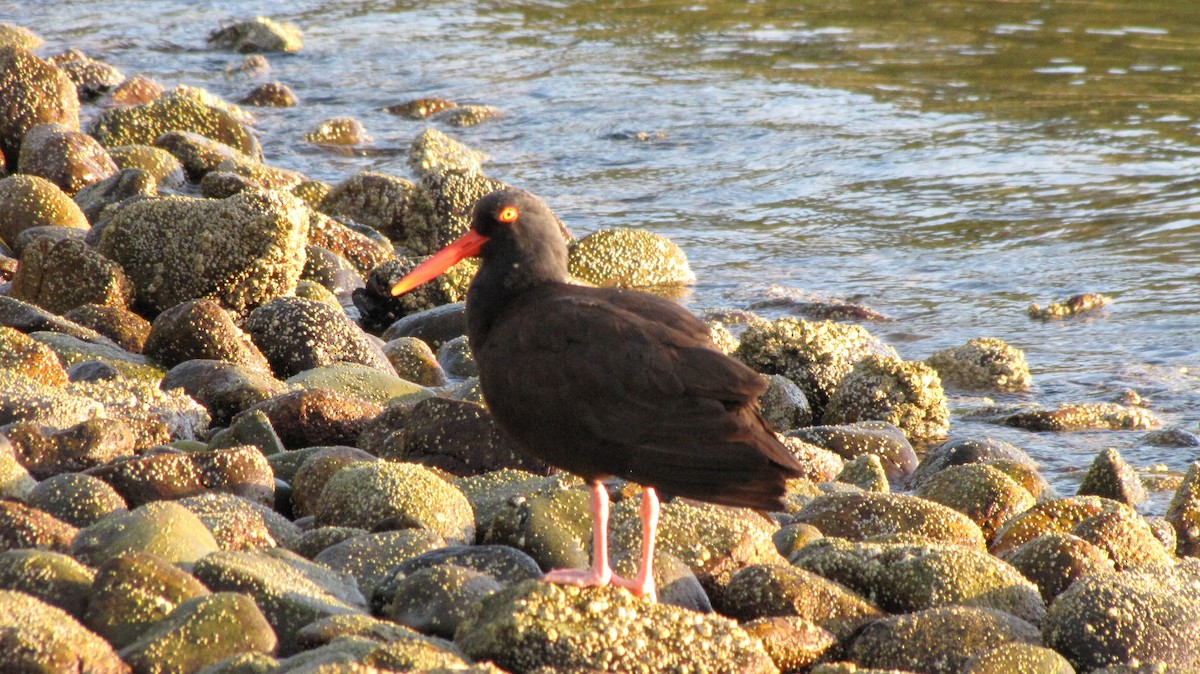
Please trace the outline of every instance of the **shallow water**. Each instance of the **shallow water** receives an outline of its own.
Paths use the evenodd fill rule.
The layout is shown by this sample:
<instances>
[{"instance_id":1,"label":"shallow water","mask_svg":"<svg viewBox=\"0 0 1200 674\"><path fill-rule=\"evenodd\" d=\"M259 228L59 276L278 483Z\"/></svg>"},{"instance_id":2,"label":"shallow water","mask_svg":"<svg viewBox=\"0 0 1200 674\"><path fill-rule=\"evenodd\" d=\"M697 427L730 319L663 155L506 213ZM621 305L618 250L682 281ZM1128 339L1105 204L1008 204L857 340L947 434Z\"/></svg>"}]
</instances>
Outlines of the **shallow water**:
<instances>
[{"instance_id":1,"label":"shallow water","mask_svg":"<svg viewBox=\"0 0 1200 674\"><path fill-rule=\"evenodd\" d=\"M427 124L386 115L380 108L424 95L499 106L506 116L469 129L441 129L492 156L489 174L541 194L577 234L618 226L646 228L669 236L684 248L700 280L687 300L692 308L743 306L765 297L848 299L866 304L894 320L866 326L912 360L978 336L996 336L1026 351L1036 389L1001 402L1119 401L1124 390L1137 390L1165 423L1195 430L1200 419L1200 145L1200 4L1190 0L1039 2L911 2L594 0L589 2L215 2L84 0L69 3L0 1L0 19L28 26L47 39L43 57L71 47L166 85L195 84L234 101L262 81L283 80L301 97L297 109L255 110L267 161L334 183L363 168L408 176L403 152ZM1097 451L1112 445L1139 468L1159 463L1177 470L1200 458L1200 450L1141 447L1138 432L1038 434L954 419L952 435L990 434L1027 448L1061 490L1069 493ZM272 71L251 79L223 74L241 56L205 50L205 36L223 23L259 14L297 23L305 30L305 48L296 55L268 55ZM361 120L376 140L367 152L339 154L304 145L303 134L324 119L344 114ZM1101 312L1067 321L1032 322L1024 309L1085 291L1103 292L1116 300ZM980 401L951 395L955 410ZM1160 512L1166 494L1159 494L1149 509Z\"/></svg>"}]
</instances>

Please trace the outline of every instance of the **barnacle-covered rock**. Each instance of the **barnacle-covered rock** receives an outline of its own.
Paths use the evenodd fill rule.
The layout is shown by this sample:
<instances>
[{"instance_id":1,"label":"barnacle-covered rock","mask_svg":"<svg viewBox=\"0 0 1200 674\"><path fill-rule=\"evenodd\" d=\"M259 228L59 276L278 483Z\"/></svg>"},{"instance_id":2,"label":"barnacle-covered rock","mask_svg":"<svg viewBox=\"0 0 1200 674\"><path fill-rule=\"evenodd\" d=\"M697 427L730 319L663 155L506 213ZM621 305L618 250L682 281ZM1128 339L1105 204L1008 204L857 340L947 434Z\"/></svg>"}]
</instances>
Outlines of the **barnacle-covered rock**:
<instances>
[{"instance_id":1,"label":"barnacle-covered rock","mask_svg":"<svg viewBox=\"0 0 1200 674\"><path fill-rule=\"evenodd\" d=\"M1052 303L1044 308L1035 303L1029 306L1028 313L1031 318L1046 320L1051 319L1061 319L1102 308L1113 302L1110 297L1097 293L1081 293L1069 297L1059 302Z\"/></svg>"},{"instance_id":2,"label":"barnacle-covered rock","mask_svg":"<svg viewBox=\"0 0 1200 674\"><path fill-rule=\"evenodd\" d=\"M569 270L572 276L597 286L642 288L657 286L686 285L695 282L695 276L688 265L685 253L673 241L652 232L625 228L599 231L583 238L571 246L568 261Z\"/></svg>"},{"instance_id":3,"label":"barnacle-covered rock","mask_svg":"<svg viewBox=\"0 0 1200 674\"><path fill-rule=\"evenodd\" d=\"M71 129L79 129L79 100L75 85L66 73L53 64L40 58L22 47L0 46L0 106L5 112L0 118L0 151L4 156L6 165L13 168L17 165L18 153L23 137L30 128L45 123L60 123Z\"/></svg>"},{"instance_id":4,"label":"barnacle-covered rock","mask_svg":"<svg viewBox=\"0 0 1200 674\"><path fill-rule=\"evenodd\" d=\"M21 174L16 174L0 180L0 240L15 245L16 239L21 232L35 227L54 226L85 230L89 229L90 225L85 215L78 205L55 184L41 177Z\"/></svg>"},{"instance_id":5,"label":"barnacle-covered rock","mask_svg":"<svg viewBox=\"0 0 1200 674\"><path fill-rule=\"evenodd\" d=\"M963 346L944 349L934 353L924 362L937 371L944 383L951 385L974 390L1020 391L1028 389L1031 384L1031 376L1022 351L1013 347L996 338L976 338L970 340Z\"/></svg>"},{"instance_id":6,"label":"barnacle-covered rock","mask_svg":"<svg viewBox=\"0 0 1200 674\"><path fill-rule=\"evenodd\" d=\"M871 420L884 421L899 427L909 439L924 439L944 436L949 428L949 413L943 388L936 371L923 363L873 355L868 355L857 362L849 373L838 382L825 407L822 419L823 424L843 424Z\"/></svg>"},{"instance_id":7,"label":"barnacle-covered rock","mask_svg":"<svg viewBox=\"0 0 1200 674\"><path fill-rule=\"evenodd\" d=\"M369 144L374 140L360 121L351 117L337 117L322 121L316 128L305 134L305 140L310 143L324 145L348 146Z\"/></svg>"},{"instance_id":8,"label":"barnacle-covered rock","mask_svg":"<svg viewBox=\"0 0 1200 674\"><path fill-rule=\"evenodd\" d=\"M256 52L282 52L287 53L299 51L303 46L301 29L293 23L280 23L261 16L253 19L239 22L224 26L211 33L208 37L209 46L216 49L226 49L243 53Z\"/></svg>"},{"instance_id":9,"label":"barnacle-covered rock","mask_svg":"<svg viewBox=\"0 0 1200 674\"><path fill-rule=\"evenodd\" d=\"M137 144L150 145L166 132L189 132L199 134L226 145L254 158L261 157L261 147L253 134L243 123L235 109L201 90L178 88L150 102L135 106L111 108L100 114L90 127L90 132L104 147L112 147Z\"/></svg>"},{"instance_id":10,"label":"barnacle-covered rock","mask_svg":"<svg viewBox=\"0 0 1200 674\"><path fill-rule=\"evenodd\" d=\"M93 137L61 124L50 123L34 126L28 130L22 140L18 163L21 173L43 177L56 185L69 195L73 195L84 187L109 177L117 171L118 167L107 151Z\"/></svg>"}]
</instances>

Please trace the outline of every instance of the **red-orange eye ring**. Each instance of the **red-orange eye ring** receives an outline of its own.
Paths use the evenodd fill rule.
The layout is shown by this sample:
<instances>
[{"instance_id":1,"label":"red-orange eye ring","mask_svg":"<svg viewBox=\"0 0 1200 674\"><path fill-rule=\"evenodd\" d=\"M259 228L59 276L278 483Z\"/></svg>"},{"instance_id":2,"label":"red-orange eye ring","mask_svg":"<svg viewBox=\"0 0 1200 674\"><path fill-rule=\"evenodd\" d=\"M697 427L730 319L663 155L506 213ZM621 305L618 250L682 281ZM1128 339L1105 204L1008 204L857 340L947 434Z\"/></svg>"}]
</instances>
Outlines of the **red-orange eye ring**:
<instances>
[{"instance_id":1,"label":"red-orange eye ring","mask_svg":"<svg viewBox=\"0 0 1200 674\"><path fill-rule=\"evenodd\" d=\"M506 206L501 210L497 216L497 221L504 223L511 223L516 221L519 216L519 211L515 206Z\"/></svg>"}]
</instances>

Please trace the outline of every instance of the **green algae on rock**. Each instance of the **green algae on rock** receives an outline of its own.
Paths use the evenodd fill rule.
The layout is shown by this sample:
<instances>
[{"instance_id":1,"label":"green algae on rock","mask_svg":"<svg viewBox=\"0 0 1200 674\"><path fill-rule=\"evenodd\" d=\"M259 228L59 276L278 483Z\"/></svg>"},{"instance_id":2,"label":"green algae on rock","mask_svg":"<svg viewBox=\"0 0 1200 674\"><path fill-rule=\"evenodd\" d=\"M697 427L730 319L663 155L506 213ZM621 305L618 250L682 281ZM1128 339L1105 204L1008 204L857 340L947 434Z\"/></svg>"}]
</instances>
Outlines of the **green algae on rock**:
<instances>
[{"instance_id":1,"label":"green algae on rock","mask_svg":"<svg viewBox=\"0 0 1200 674\"><path fill-rule=\"evenodd\" d=\"M166 132L188 132L198 134L228 146L255 159L261 157L261 148L255 136L245 125L234 107L203 91L186 87L180 87L150 102L130 107L111 108L101 113L90 126L90 134L106 147L133 145L157 145L156 140Z\"/></svg>"},{"instance_id":2,"label":"green algae on rock","mask_svg":"<svg viewBox=\"0 0 1200 674\"><path fill-rule=\"evenodd\" d=\"M997 530L1009 519L1027 510L1037 502L1030 492L1002 471L987 464L976 463L948 467L934 474L920 484L915 491L916 495L948 506L965 514L979 525L986 539L991 540Z\"/></svg>"},{"instance_id":3,"label":"green algae on rock","mask_svg":"<svg viewBox=\"0 0 1200 674\"><path fill-rule=\"evenodd\" d=\"M158 313L188 299L211 297L236 313L244 313L293 290L304 266L309 217L307 208L299 199L282 192L242 193L223 200L207 200L184 197L162 197L127 203L115 211L101 235L98 251L119 263L134 284L138 301Z\"/></svg>"},{"instance_id":4,"label":"green algae on rock","mask_svg":"<svg viewBox=\"0 0 1200 674\"><path fill-rule=\"evenodd\" d=\"M362 363L338 362L301 371L285 380L286 384L305 389L321 388L333 391L344 396L380 405L395 403L412 403L434 396L433 392L427 388Z\"/></svg>"},{"instance_id":5,"label":"green algae on rock","mask_svg":"<svg viewBox=\"0 0 1200 674\"><path fill-rule=\"evenodd\" d=\"M654 672L669 673L696 672L753 674L778 672L758 641L728 619L714 615L701 615L669 605L645 602L618 588L578 588L528 581L496 593L483 600L478 614L465 622L456 633L456 643L472 658L491 660L503 668L515 671L530 671L540 667L563 669L596 669L612 672Z\"/></svg>"},{"instance_id":6,"label":"green algae on rock","mask_svg":"<svg viewBox=\"0 0 1200 674\"><path fill-rule=\"evenodd\" d=\"M46 478L31 488L25 498L27 504L40 509L73 526L86 528L112 512L126 509L127 505L123 498L107 483L97 478L82 473L66 472Z\"/></svg>"},{"instance_id":7,"label":"green algae on rock","mask_svg":"<svg viewBox=\"0 0 1200 674\"><path fill-rule=\"evenodd\" d=\"M229 657L248 652L273 652L277 643L276 635L250 596L234 592L218 592L189 599L183 602L161 620L151 625L134 641L120 650L121 657L138 671L150 673L191 672Z\"/></svg>"},{"instance_id":8,"label":"green algae on rock","mask_svg":"<svg viewBox=\"0 0 1200 674\"><path fill-rule=\"evenodd\" d=\"M0 590L14 590L24 592L54 606L62 609L77 619L82 620L94 577L94 572L66 554L44 550L22 549L0 552Z\"/></svg>"},{"instance_id":9,"label":"green algae on rock","mask_svg":"<svg viewBox=\"0 0 1200 674\"><path fill-rule=\"evenodd\" d=\"M321 564L334 571L346 574L355 580L364 597L370 598L378 585L388 577L394 567L425 552L443 547L447 544L439 535L426 529L401 529L401 530L370 533L354 536L328 546L312 558L314 562Z\"/></svg>"},{"instance_id":10,"label":"green algae on rock","mask_svg":"<svg viewBox=\"0 0 1200 674\"><path fill-rule=\"evenodd\" d=\"M985 609L953 606L884 618L869 625L858 635L849 649L849 658L861 666L884 669L895 668L930 674L957 674L972 657L1012 642L1041 645L1037 628L1027 622L1003 612Z\"/></svg>"},{"instance_id":11,"label":"green algae on rock","mask_svg":"<svg viewBox=\"0 0 1200 674\"><path fill-rule=\"evenodd\" d=\"M570 247L568 266L571 275L588 283L602 287L644 288L658 286L687 285L695 282L695 277L681 248L667 238L649 231L624 228L598 231L579 240Z\"/></svg>"},{"instance_id":12,"label":"green algae on rock","mask_svg":"<svg viewBox=\"0 0 1200 674\"><path fill-rule=\"evenodd\" d=\"M895 534L909 534L922 536L932 540L983 550L985 546L984 536L978 526L964 514L938 503L907 494L893 493L850 492L821 494L815 498L795 516L794 521L815 526L826 536L860 541L875 536Z\"/></svg>"},{"instance_id":13,"label":"green algae on rock","mask_svg":"<svg viewBox=\"0 0 1200 674\"><path fill-rule=\"evenodd\" d=\"M183 506L171 501L156 501L127 512L115 513L80 531L72 542L71 551L76 558L93 566L97 566L117 556L142 552L152 554L170 563L189 566L208 554L218 550L219 546L201 520Z\"/></svg>"},{"instance_id":14,"label":"green algae on rock","mask_svg":"<svg viewBox=\"0 0 1200 674\"><path fill-rule=\"evenodd\" d=\"M976 338L970 340L963 346L944 349L934 353L924 362L938 371L943 383L971 390L1024 391L1031 386L1031 375L1022 351L1010 346L1000 339L992 338Z\"/></svg>"},{"instance_id":15,"label":"green algae on rock","mask_svg":"<svg viewBox=\"0 0 1200 674\"><path fill-rule=\"evenodd\" d=\"M153 176L157 184L169 188L177 188L182 186L185 180L183 165L177 158L165 149L146 144L111 147L107 151L120 170L139 169Z\"/></svg>"}]
</instances>

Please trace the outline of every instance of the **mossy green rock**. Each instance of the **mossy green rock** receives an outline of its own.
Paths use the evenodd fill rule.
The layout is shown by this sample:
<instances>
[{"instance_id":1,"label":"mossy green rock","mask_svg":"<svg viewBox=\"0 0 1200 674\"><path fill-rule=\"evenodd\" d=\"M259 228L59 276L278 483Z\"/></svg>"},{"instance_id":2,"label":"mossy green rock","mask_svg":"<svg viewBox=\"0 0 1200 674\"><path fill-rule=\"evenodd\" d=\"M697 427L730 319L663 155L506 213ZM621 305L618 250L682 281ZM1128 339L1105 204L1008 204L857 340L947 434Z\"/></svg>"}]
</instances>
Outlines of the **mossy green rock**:
<instances>
[{"instance_id":1,"label":"mossy green rock","mask_svg":"<svg viewBox=\"0 0 1200 674\"><path fill-rule=\"evenodd\" d=\"M30 337L48 346L53 350L65 367L69 367L88 361L101 361L110 365L127 378L157 384L164 374L164 370L151 360L139 354L133 354L117 346L105 337L102 342L86 341L72 335L58 332L39 332L29 333Z\"/></svg>"},{"instance_id":2,"label":"mossy green rock","mask_svg":"<svg viewBox=\"0 0 1200 674\"><path fill-rule=\"evenodd\" d=\"M171 501L156 501L127 512L115 512L89 527L80 531L72 543L71 550L75 557L95 567L119 555L142 552L155 555L171 563L189 565L219 549L217 542L199 518L181 505Z\"/></svg>"},{"instance_id":3,"label":"mossy green rock","mask_svg":"<svg viewBox=\"0 0 1200 674\"><path fill-rule=\"evenodd\" d=\"M794 522L813 525L826 536L861 541L873 536L897 534L908 534L922 536L934 541L956 544L981 550L985 549L985 541L979 526L961 513L938 503L907 494L889 493L852 492L823 494L815 498L795 516Z\"/></svg>"},{"instance_id":4,"label":"mossy green rock","mask_svg":"<svg viewBox=\"0 0 1200 674\"><path fill-rule=\"evenodd\" d=\"M68 555L45 550L25 549L0 552L0 589L21 591L67 612L77 619L82 619L95 573Z\"/></svg>"},{"instance_id":5,"label":"mossy green rock","mask_svg":"<svg viewBox=\"0 0 1200 674\"><path fill-rule=\"evenodd\" d=\"M540 476L524 471L512 469L502 469L478 475L468 476L458 480L454 483L466 496L474 511L477 531L482 535L489 531L496 517L510 509L514 498L525 497L538 493L564 490L582 483L579 479L567 474Z\"/></svg>"},{"instance_id":6,"label":"mossy green rock","mask_svg":"<svg viewBox=\"0 0 1200 674\"><path fill-rule=\"evenodd\" d=\"M667 285L686 285L695 282L695 276L688 264L686 256L678 246L667 238L650 231L627 229L600 230L583 238L571 246L568 262L569 270L572 276L601 287L621 287L640 288Z\"/></svg>"},{"instance_id":7,"label":"mossy green rock","mask_svg":"<svg viewBox=\"0 0 1200 674\"><path fill-rule=\"evenodd\" d=\"M22 250L21 265L13 278L11 296L42 307L50 311L61 314L86 304L126 307L134 296L133 285L118 264L102 256L80 239L53 240L48 238L36 241Z\"/></svg>"},{"instance_id":8,"label":"mossy green rock","mask_svg":"<svg viewBox=\"0 0 1200 674\"><path fill-rule=\"evenodd\" d=\"M56 185L41 177L21 174L16 174L0 179L0 240L15 246L16 238L21 232L35 227L52 226L83 230L89 229L90 225L82 210L71 198Z\"/></svg>"},{"instance_id":9,"label":"mossy green rock","mask_svg":"<svg viewBox=\"0 0 1200 674\"><path fill-rule=\"evenodd\" d=\"M236 313L244 313L294 289L304 265L309 220L307 206L294 196L281 192L247 192L220 201L169 196L127 203L114 213L101 235L98 251L119 263L134 283L138 302L158 312L190 299L211 297Z\"/></svg>"},{"instance_id":10,"label":"mossy green rock","mask_svg":"<svg viewBox=\"0 0 1200 674\"><path fill-rule=\"evenodd\" d=\"M359 363L339 362L302 371L287 379L285 383L304 388L325 388L349 397L381 405L393 403L412 403L435 395L428 388L380 370L376 367Z\"/></svg>"},{"instance_id":11,"label":"mossy green rock","mask_svg":"<svg viewBox=\"0 0 1200 674\"><path fill-rule=\"evenodd\" d=\"M724 613L742 622L763 617L798 616L824 628L841 638L847 637L862 625L885 615L877 606L843 585L801 568L779 564L749 566L733 574L724 594Z\"/></svg>"},{"instance_id":12,"label":"mossy green rock","mask_svg":"<svg viewBox=\"0 0 1200 674\"><path fill-rule=\"evenodd\" d=\"M1154 566L1119 572L1095 574L1082 578L1058 596L1050 608L1042 625L1042 633L1047 645L1065 656L1078 670L1089 671L1103 666L1125 663L1132 660L1155 661L1184 670L1200 670L1200 594L1195 590L1200 583L1200 564L1195 560L1176 566Z\"/></svg>"},{"instance_id":13,"label":"mossy green rock","mask_svg":"<svg viewBox=\"0 0 1200 674\"><path fill-rule=\"evenodd\" d=\"M791 557L791 561L799 567L840 583L875 601L879 607L890 612L910 612L950 605L970 606L1003 611L1037 624L1045 613L1045 606L1037 587L1009 564L982 551L954 545L912 545L897 543L857 543L838 539L826 538L811 543Z\"/></svg>"},{"instance_id":14,"label":"mossy green rock","mask_svg":"<svg viewBox=\"0 0 1200 674\"><path fill-rule=\"evenodd\" d=\"M442 480L427 468L416 464L379 461L349 465L337 472L326 483L315 515L318 525L336 524L346 526L358 526L369 530L389 522L399 524L394 528L425 528L441 536L449 543L472 543L475 537L474 516L471 506L461 491Z\"/></svg>"},{"instance_id":15,"label":"mossy green rock","mask_svg":"<svg viewBox=\"0 0 1200 674\"><path fill-rule=\"evenodd\" d=\"M585 567L590 563L591 531L589 496L584 490L560 488L561 483L552 482L544 488L534 481L535 488L529 492L500 504L483 536L484 542L512 546L528 554L544 569Z\"/></svg>"},{"instance_id":16,"label":"mossy green rock","mask_svg":"<svg viewBox=\"0 0 1200 674\"><path fill-rule=\"evenodd\" d=\"M977 655L965 664L960 674L1077 674L1073 666L1060 654L1049 648L1021 642L1011 642Z\"/></svg>"},{"instance_id":17,"label":"mossy green rock","mask_svg":"<svg viewBox=\"0 0 1200 674\"><path fill-rule=\"evenodd\" d=\"M1069 532L1075 525L1091 516L1104 512L1127 509L1127 505L1102 497L1085 495L1056 499L1040 503L1022 513L1011 518L997 531L989 548L993 554L1000 554L1046 533L1060 533Z\"/></svg>"},{"instance_id":18,"label":"mossy green rock","mask_svg":"<svg viewBox=\"0 0 1200 674\"><path fill-rule=\"evenodd\" d=\"M541 667L563 670L600 670L612 672L704 672L772 673L778 671L758 641L728 619L714 615L698 615L685 609L639 600L623 590L611 588L575 588L534 581L528 581L484 598L478 614L461 625L454 641L472 658L490 660L508 671L528 671Z\"/></svg>"},{"instance_id":19,"label":"mossy green rock","mask_svg":"<svg viewBox=\"0 0 1200 674\"><path fill-rule=\"evenodd\" d=\"M286 655L296 651L296 635L300 628L316 620L335 615L364 613L366 602L353 580L285 550L276 548L256 551L223 551L210 554L195 565L194 575L213 591L245 592L251 594L280 639L280 653Z\"/></svg>"},{"instance_id":20,"label":"mossy green rock","mask_svg":"<svg viewBox=\"0 0 1200 674\"><path fill-rule=\"evenodd\" d=\"M0 590L0 671L19 673L30 672L86 672L90 674L129 674L130 668L118 656L109 643L84 627L68 613L22 592Z\"/></svg>"},{"instance_id":21,"label":"mossy green rock","mask_svg":"<svg viewBox=\"0 0 1200 674\"><path fill-rule=\"evenodd\" d=\"M259 652L269 653L275 649L277 639L271 627L250 596L241 593L220 592L186 600L134 641L120 651L120 656L137 671L149 674L164 674L180 672L193 672L205 666L242 653Z\"/></svg>"},{"instance_id":22,"label":"mossy green rock","mask_svg":"<svg viewBox=\"0 0 1200 674\"><path fill-rule=\"evenodd\" d=\"M1037 585L1047 605L1064 590L1080 578L1095 573L1114 571L1113 562L1102 549L1072 534L1066 533L1046 533L1002 554L1002 558Z\"/></svg>"},{"instance_id":23,"label":"mossy green rock","mask_svg":"<svg viewBox=\"0 0 1200 674\"><path fill-rule=\"evenodd\" d=\"M253 134L226 105L221 105L218 99L187 88L178 88L152 101L141 105L111 108L100 114L90 128L90 134L106 147L133 145L153 145L160 136L170 131L192 132L224 144L252 157L259 157L262 150Z\"/></svg>"},{"instance_id":24,"label":"mossy green rock","mask_svg":"<svg viewBox=\"0 0 1200 674\"><path fill-rule=\"evenodd\" d=\"M931 674L957 674L970 658L1005 644L1014 642L1041 645L1037 627L1004 612L956 606L928 610L885 618L868 625L855 639L848 650L849 659L864 667L906 670Z\"/></svg>"},{"instance_id":25,"label":"mossy green rock","mask_svg":"<svg viewBox=\"0 0 1200 674\"><path fill-rule=\"evenodd\" d=\"M389 575L390 569L427 551L442 547L446 544L441 537L430 531L422 529L405 529L397 531L388 531L355 536L329 546L313 557L313 561L323 565L332 570L353 577L364 597L371 597L377 585Z\"/></svg>"},{"instance_id":26,"label":"mossy green rock","mask_svg":"<svg viewBox=\"0 0 1200 674\"><path fill-rule=\"evenodd\" d=\"M800 386L813 409L814 416L820 418L837 385L853 368L856 362L870 354L897 357L896 351L860 326L836 323L830 321L814 322L789 317L770 322L751 323L742 334L734 356L763 374L782 374Z\"/></svg>"},{"instance_id":27,"label":"mossy green rock","mask_svg":"<svg viewBox=\"0 0 1200 674\"><path fill-rule=\"evenodd\" d=\"M113 556L97 568L84 621L87 626L119 648L132 643L182 603L190 599L209 594L209 590L192 576L173 564L155 555L144 553L130 553Z\"/></svg>"},{"instance_id":28,"label":"mossy green rock","mask_svg":"<svg viewBox=\"0 0 1200 674\"><path fill-rule=\"evenodd\" d=\"M944 391L936 371L922 363L871 354L857 361L849 373L838 382L825 406L822 420L824 424L844 424L870 420L885 421L899 427L911 441L945 436L949 428L949 413Z\"/></svg>"},{"instance_id":29,"label":"mossy green rock","mask_svg":"<svg viewBox=\"0 0 1200 674\"><path fill-rule=\"evenodd\" d=\"M949 467L931 476L914 491L917 496L943 504L965 514L979 525L985 537L990 540L998 528L1008 520L1035 505L1035 499L1026 489L999 469L985 464L969 464Z\"/></svg>"}]
</instances>

